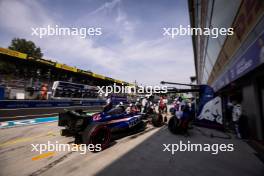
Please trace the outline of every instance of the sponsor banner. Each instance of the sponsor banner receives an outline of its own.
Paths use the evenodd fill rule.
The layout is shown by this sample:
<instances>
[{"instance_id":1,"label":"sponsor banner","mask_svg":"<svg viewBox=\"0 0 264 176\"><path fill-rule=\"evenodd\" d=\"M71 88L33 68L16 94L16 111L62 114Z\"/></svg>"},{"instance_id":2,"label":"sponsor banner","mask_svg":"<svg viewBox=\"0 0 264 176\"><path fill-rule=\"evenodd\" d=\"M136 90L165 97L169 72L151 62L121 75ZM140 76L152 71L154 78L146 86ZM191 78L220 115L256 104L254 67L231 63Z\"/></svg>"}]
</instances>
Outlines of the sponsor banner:
<instances>
[{"instance_id":1,"label":"sponsor banner","mask_svg":"<svg viewBox=\"0 0 264 176\"><path fill-rule=\"evenodd\" d=\"M105 100L93 99L95 100L84 100L80 101L62 100L31 100L33 101L27 100L4 100L0 101L0 109L8 109L27 108L36 108L55 107L61 107L80 106L101 106L106 104Z\"/></svg>"},{"instance_id":2,"label":"sponsor banner","mask_svg":"<svg viewBox=\"0 0 264 176\"><path fill-rule=\"evenodd\" d=\"M54 122L58 120L58 117L56 116L54 117L46 117L33 119L21 120L12 121L0 122L0 129L2 128L6 128L22 126L33 125L43 123Z\"/></svg>"},{"instance_id":3,"label":"sponsor banner","mask_svg":"<svg viewBox=\"0 0 264 176\"><path fill-rule=\"evenodd\" d=\"M133 84L131 84L127 82L122 81L123 84L127 86L136 86Z\"/></svg>"},{"instance_id":4,"label":"sponsor banner","mask_svg":"<svg viewBox=\"0 0 264 176\"><path fill-rule=\"evenodd\" d=\"M19 58L24 59L28 58L27 57L27 54L12 50L3 48L0 48L0 53L3 54Z\"/></svg>"},{"instance_id":5,"label":"sponsor banner","mask_svg":"<svg viewBox=\"0 0 264 176\"><path fill-rule=\"evenodd\" d=\"M92 76L96 78L103 79L105 79L105 76L94 73L92 73Z\"/></svg>"},{"instance_id":6,"label":"sponsor banner","mask_svg":"<svg viewBox=\"0 0 264 176\"><path fill-rule=\"evenodd\" d=\"M194 124L211 128L223 129L223 123L222 106L222 102L220 97L215 97L215 93L213 88L207 85L200 85L199 88L199 93L200 97L199 98L199 102L195 120Z\"/></svg>"},{"instance_id":7,"label":"sponsor banner","mask_svg":"<svg viewBox=\"0 0 264 176\"><path fill-rule=\"evenodd\" d=\"M54 62L49 60L43 59L36 59L34 60L43 64L51 65L52 66L56 66L56 62Z\"/></svg>"},{"instance_id":8,"label":"sponsor banner","mask_svg":"<svg viewBox=\"0 0 264 176\"><path fill-rule=\"evenodd\" d=\"M198 116L201 112L203 108L206 103L214 98L214 93L215 95L213 88L207 85L200 85L199 88L199 96L200 94L199 100L198 113L197 111Z\"/></svg>"},{"instance_id":9,"label":"sponsor banner","mask_svg":"<svg viewBox=\"0 0 264 176\"><path fill-rule=\"evenodd\" d=\"M211 100L206 103L203 108L199 116L197 116L198 121L199 120L203 120L202 119L217 123L222 125L223 124L222 107L222 102L220 97L218 96Z\"/></svg>"},{"instance_id":10,"label":"sponsor banner","mask_svg":"<svg viewBox=\"0 0 264 176\"><path fill-rule=\"evenodd\" d=\"M56 67L59 68L63 69L68 71L77 72L77 68L69 66L65 64L56 63Z\"/></svg>"},{"instance_id":11,"label":"sponsor banner","mask_svg":"<svg viewBox=\"0 0 264 176\"><path fill-rule=\"evenodd\" d=\"M135 84L127 83L129 86L137 86Z\"/></svg>"},{"instance_id":12,"label":"sponsor banner","mask_svg":"<svg viewBox=\"0 0 264 176\"><path fill-rule=\"evenodd\" d=\"M77 72L87 75L92 76L92 72L79 69L77 69Z\"/></svg>"},{"instance_id":13,"label":"sponsor banner","mask_svg":"<svg viewBox=\"0 0 264 176\"><path fill-rule=\"evenodd\" d=\"M220 89L239 78L243 76L257 67L264 63L264 32L244 53L241 57L234 58L233 62L228 66L229 68L226 72L221 75L212 85L215 91L219 90Z\"/></svg>"},{"instance_id":14,"label":"sponsor banner","mask_svg":"<svg viewBox=\"0 0 264 176\"><path fill-rule=\"evenodd\" d=\"M117 80L115 78L115 82L121 84L123 83L123 81Z\"/></svg>"},{"instance_id":15,"label":"sponsor banner","mask_svg":"<svg viewBox=\"0 0 264 176\"><path fill-rule=\"evenodd\" d=\"M128 104L128 101L126 96L121 96L113 95L111 96L111 100L114 106L115 105L116 105L120 103L121 102L124 104Z\"/></svg>"},{"instance_id":16,"label":"sponsor banner","mask_svg":"<svg viewBox=\"0 0 264 176\"><path fill-rule=\"evenodd\" d=\"M115 82L115 80L114 79L109 77L105 77L106 80L113 82Z\"/></svg>"},{"instance_id":17,"label":"sponsor banner","mask_svg":"<svg viewBox=\"0 0 264 176\"><path fill-rule=\"evenodd\" d=\"M197 125L206 126L206 127L222 129L223 127L223 118L222 107L222 103L221 96L220 98L219 96L212 99L205 104L201 110L200 114L197 116L195 122Z\"/></svg>"},{"instance_id":18,"label":"sponsor banner","mask_svg":"<svg viewBox=\"0 0 264 176\"><path fill-rule=\"evenodd\" d=\"M44 123L54 122L58 121L58 116L53 116L55 117L42 117L33 119L19 120L12 121L0 122L0 129L3 128L7 128L23 126L34 125ZM96 113L99 113L97 112L87 112L86 114L91 116Z\"/></svg>"}]
</instances>

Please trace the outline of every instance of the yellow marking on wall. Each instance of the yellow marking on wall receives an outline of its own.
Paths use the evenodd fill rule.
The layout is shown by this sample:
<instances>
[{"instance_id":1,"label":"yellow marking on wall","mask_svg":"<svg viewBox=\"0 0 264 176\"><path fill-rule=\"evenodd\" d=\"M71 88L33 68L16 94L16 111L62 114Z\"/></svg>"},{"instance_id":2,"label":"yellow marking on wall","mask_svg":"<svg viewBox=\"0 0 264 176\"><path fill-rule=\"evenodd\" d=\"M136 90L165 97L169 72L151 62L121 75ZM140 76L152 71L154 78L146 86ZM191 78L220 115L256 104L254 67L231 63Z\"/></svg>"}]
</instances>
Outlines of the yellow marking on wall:
<instances>
[{"instance_id":1,"label":"yellow marking on wall","mask_svg":"<svg viewBox=\"0 0 264 176\"><path fill-rule=\"evenodd\" d=\"M66 65L67 64L56 63L56 67L59 68L70 71L75 72L77 72L77 68Z\"/></svg>"},{"instance_id":2,"label":"yellow marking on wall","mask_svg":"<svg viewBox=\"0 0 264 176\"><path fill-rule=\"evenodd\" d=\"M11 56L23 59L26 59L27 58L27 54L12 50L4 48L0 48L0 53Z\"/></svg>"},{"instance_id":3,"label":"yellow marking on wall","mask_svg":"<svg viewBox=\"0 0 264 176\"><path fill-rule=\"evenodd\" d=\"M105 79L105 76L94 73L92 73L92 76L96 78Z\"/></svg>"},{"instance_id":4,"label":"yellow marking on wall","mask_svg":"<svg viewBox=\"0 0 264 176\"><path fill-rule=\"evenodd\" d=\"M115 79L115 82L121 84L123 83L123 81Z\"/></svg>"}]
</instances>

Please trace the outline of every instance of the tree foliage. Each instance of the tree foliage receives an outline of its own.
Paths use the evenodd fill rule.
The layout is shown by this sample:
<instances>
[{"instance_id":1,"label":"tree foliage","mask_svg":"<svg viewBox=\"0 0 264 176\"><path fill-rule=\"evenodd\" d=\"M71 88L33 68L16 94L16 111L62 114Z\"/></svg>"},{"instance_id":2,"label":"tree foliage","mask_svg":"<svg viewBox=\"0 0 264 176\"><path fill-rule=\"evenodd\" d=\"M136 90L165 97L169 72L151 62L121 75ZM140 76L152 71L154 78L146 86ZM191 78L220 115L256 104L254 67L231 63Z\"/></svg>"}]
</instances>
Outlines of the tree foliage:
<instances>
[{"instance_id":1,"label":"tree foliage","mask_svg":"<svg viewBox=\"0 0 264 176\"><path fill-rule=\"evenodd\" d=\"M18 38L14 38L11 42L11 44L8 48L12 50L13 50L28 54L29 57L37 58L41 58L43 55L40 48L38 47L36 47L35 43L31 41L26 41L28 40Z\"/></svg>"}]
</instances>

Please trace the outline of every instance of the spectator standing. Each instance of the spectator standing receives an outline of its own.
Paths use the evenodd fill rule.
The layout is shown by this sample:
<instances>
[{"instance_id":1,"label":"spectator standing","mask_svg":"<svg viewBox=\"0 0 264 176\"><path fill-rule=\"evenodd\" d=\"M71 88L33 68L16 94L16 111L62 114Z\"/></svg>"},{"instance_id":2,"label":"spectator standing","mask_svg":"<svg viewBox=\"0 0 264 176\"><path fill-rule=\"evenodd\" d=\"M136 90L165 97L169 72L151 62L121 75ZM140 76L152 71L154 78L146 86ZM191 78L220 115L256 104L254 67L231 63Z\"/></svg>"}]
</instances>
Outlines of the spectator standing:
<instances>
[{"instance_id":1,"label":"spectator standing","mask_svg":"<svg viewBox=\"0 0 264 176\"><path fill-rule=\"evenodd\" d=\"M164 109L165 113L167 113L167 109L168 101L167 97L165 96L163 100L164 104Z\"/></svg>"},{"instance_id":2,"label":"spectator standing","mask_svg":"<svg viewBox=\"0 0 264 176\"><path fill-rule=\"evenodd\" d=\"M110 96L106 94L105 96L107 97L106 102L106 104L103 109L103 112L107 112L113 108L112 100Z\"/></svg>"},{"instance_id":3,"label":"spectator standing","mask_svg":"<svg viewBox=\"0 0 264 176\"><path fill-rule=\"evenodd\" d=\"M142 106L141 111L142 113L146 112L146 110L148 102L147 96L145 96L142 100Z\"/></svg>"},{"instance_id":4,"label":"spectator standing","mask_svg":"<svg viewBox=\"0 0 264 176\"><path fill-rule=\"evenodd\" d=\"M41 95L40 99L43 100L47 100L48 84L43 84L41 87L40 93Z\"/></svg>"},{"instance_id":5,"label":"spectator standing","mask_svg":"<svg viewBox=\"0 0 264 176\"><path fill-rule=\"evenodd\" d=\"M141 112L141 107L142 105L139 98L136 100L136 101L135 105L140 112Z\"/></svg>"},{"instance_id":6,"label":"spectator standing","mask_svg":"<svg viewBox=\"0 0 264 176\"><path fill-rule=\"evenodd\" d=\"M165 108L165 104L164 99L161 95L159 102L158 103L158 108L160 113L164 113L163 112Z\"/></svg>"},{"instance_id":7,"label":"spectator standing","mask_svg":"<svg viewBox=\"0 0 264 176\"><path fill-rule=\"evenodd\" d=\"M234 103L232 114L232 119L235 127L235 131L238 138L241 139L240 128L239 121L241 117L242 113L242 108L240 104L236 101L234 101L233 105Z\"/></svg>"}]
</instances>

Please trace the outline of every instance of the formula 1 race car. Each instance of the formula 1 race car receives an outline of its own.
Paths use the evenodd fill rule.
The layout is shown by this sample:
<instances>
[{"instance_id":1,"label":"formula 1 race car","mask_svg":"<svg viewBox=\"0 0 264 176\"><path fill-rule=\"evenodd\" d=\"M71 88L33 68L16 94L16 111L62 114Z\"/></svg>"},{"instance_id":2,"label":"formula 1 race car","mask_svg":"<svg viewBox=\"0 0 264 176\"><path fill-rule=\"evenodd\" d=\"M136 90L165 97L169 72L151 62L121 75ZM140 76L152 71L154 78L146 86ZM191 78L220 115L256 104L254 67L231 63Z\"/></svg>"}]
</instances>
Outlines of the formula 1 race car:
<instances>
[{"instance_id":1,"label":"formula 1 race car","mask_svg":"<svg viewBox=\"0 0 264 176\"><path fill-rule=\"evenodd\" d=\"M86 114L82 110L72 111L66 111L59 114L59 118L58 125L66 128L61 130L61 136L75 136L75 143L94 144L101 144L101 148L104 149L108 147L111 141L111 135L112 133L138 129L142 128L146 125L143 121L143 114L137 112L127 113L123 107L116 107L107 112L103 112L97 113L91 116Z\"/></svg>"}]
</instances>

